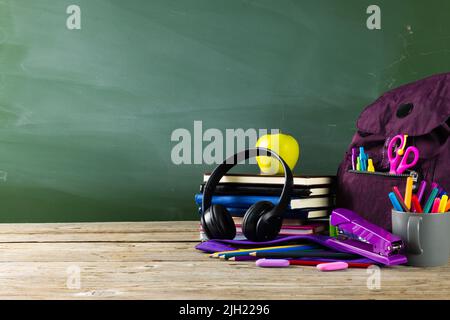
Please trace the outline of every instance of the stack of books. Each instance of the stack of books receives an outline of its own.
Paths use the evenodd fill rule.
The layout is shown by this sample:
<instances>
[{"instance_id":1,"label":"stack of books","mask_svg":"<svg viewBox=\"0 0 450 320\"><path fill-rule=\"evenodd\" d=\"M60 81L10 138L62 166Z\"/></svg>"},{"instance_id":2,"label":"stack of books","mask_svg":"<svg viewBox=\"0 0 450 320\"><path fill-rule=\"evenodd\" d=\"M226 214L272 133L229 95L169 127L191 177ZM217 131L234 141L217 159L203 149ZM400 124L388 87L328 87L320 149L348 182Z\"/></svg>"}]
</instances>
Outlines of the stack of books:
<instances>
[{"instance_id":1,"label":"stack of books","mask_svg":"<svg viewBox=\"0 0 450 320\"><path fill-rule=\"evenodd\" d=\"M294 176L294 186L289 207L283 215L283 224L279 235L295 235L319 233L328 228L328 217L335 203L334 176ZM284 176L277 176L242 174L227 174L221 179L214 192L212 203L224 205L232 216L236 226L236 239L244 239L241 227L243 217L248 208L255 203L261 201L269 201L277 205L284 183ZM203 175L203 182L200 186L200 192L194 196L201 215L202 194L204 187L210 176L210 172ZM207 239L200 225L200 236L201 240Z\"/></svg>"}]
</instances>

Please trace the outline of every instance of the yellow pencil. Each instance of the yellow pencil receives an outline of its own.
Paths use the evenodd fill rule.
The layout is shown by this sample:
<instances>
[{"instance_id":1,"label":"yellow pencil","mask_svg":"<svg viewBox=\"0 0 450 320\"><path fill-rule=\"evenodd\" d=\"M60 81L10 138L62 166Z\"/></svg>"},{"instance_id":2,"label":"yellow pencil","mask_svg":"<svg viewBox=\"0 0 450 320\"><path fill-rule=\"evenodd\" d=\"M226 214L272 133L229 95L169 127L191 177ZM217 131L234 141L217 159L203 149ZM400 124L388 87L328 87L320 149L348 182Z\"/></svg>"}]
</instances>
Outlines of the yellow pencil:
<instances>
[{"instance_id":1,"label":"yellow pencil","mask_svg":"<svg viewBox=\"0 0 450 320\"><path fill-rule=\"evenodd\" d=\"M412 191L413 185L413 179L412 177L408 177L407 179L404 200L405 205L408 209L409 211L411 208Z\"/></svg>"},{"instance_id":2,"label":"yellow pencil","mask_svg":"<svg viewBox=\"0 0 450 320\"><path fill-rule=\"evenodd\" d=\"M243 249L233 250L227 251L217 252L210 254L210 257L214 258L218 258L221 255L229 253L244 252L253 252L257 251L274 249L285 248L297 247L306 246L304 245L300 245L296 244L298 245L290 245L278 246L266 247L247 249Z\"/></svg>"},{"instance_id":3,"label":"yellow pencil","mask_svg":"<svg viewBox=\"0 0 450 320\"><path fill-rule=\"evenodd\" d=\"M448 199L448 195L443 195L441 198L438 212L441 213L447 212L445 210L447 206Z\"/></svg>"}]
</instances>

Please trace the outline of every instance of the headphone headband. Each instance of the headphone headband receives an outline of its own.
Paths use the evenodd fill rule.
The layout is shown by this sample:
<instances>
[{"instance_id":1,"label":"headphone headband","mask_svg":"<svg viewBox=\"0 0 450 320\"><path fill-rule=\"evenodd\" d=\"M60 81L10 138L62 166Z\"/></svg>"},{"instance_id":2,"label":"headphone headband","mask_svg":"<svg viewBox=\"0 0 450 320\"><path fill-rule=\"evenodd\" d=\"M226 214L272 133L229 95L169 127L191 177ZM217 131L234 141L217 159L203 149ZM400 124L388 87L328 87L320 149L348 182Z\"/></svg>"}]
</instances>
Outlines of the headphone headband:
<instances>
[{"instance_id":1,"label":"headphone headband","mask_svg":"<svg viewBox=\"0 0 450 320\"><path fill-rule=\"evenodd\" d=\"M235 154L227 159L212 172L204 188L202 203L202 216L211 205L212 196L217 184L218 184L223 176L232 168L241 161L258 156L269 156L278 160L282 164L284 171L285 183L278 202L274 210L274 215L281 215L287 207L289 202L293 186L293 175L287 163L276 153L266 148L255 148L251 149L247 149Z\"/></svg>"}]
</instances>

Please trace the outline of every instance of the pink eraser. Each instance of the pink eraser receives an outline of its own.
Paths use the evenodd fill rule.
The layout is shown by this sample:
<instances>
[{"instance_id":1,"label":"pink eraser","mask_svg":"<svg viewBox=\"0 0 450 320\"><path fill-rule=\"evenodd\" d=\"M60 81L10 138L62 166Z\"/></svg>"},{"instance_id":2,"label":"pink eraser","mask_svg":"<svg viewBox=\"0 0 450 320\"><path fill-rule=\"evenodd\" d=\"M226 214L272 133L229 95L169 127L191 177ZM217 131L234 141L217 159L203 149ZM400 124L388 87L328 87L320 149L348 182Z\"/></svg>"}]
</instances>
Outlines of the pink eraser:
<instances>
[{"instance_id":1,"label":"pink eraser","mask_svg":"<svg viewBox=\"0 0 450 320\"><path fill-rule=\"evenodd\" d=\"M268 259L262 258L264 259L258 259L256 262L256 266L261 267L288 267L290 263L289 264L289 260L283 259Z\"/></svg>"},{"instance_id":2,"label":"pink eraser","mask_svg":"<svg viewBox=\"0 0 450 320\"><path fill-rule=\"evenodd\" d=\"M316 266L318 270L323 271L331 271L347 269L348 268L348 264L345 262L331 262L329 263L325 263L319 264Z\"/></svg>"}]
</instances>

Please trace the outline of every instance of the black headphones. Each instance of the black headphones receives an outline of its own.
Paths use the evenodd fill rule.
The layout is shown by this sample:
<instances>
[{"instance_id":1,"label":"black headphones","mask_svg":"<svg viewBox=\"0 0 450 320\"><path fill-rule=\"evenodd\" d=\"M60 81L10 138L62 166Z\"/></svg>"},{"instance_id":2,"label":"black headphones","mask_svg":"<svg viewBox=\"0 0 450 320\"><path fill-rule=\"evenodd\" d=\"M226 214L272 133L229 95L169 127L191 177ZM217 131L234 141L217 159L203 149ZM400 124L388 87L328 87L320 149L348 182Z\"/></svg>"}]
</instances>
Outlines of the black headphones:
<instances>
[{"instance_id":1,"label":"black headphones","mask_svg":"<svg viewBox=\"0 0 450 320\"><path fill-rule=\"evenodd\" d=\"M293 175L289 167L283 159L277 153L265 148L256 148L246 150L235 154L227 159L214 170L210 176L204 188L203 196L201 221L203 229L208 239L233 239L236 235L236 228L233 220L227 209L222 205L211 205L213 192L223 176L233 167L241 161L258 156L269 156L278 160L283 165L285 176L285 182L277 206L268 201L261 201L254 204L247 210L244 216L242 224L242 232L248 240L255 241L268 241L274 239L278 234L281 228L282 222L282 215L288 206L293 186Z\"/></svg>"}]
</instances>

